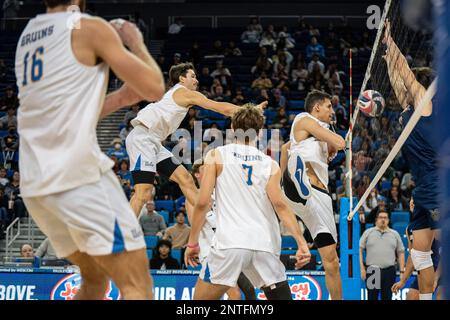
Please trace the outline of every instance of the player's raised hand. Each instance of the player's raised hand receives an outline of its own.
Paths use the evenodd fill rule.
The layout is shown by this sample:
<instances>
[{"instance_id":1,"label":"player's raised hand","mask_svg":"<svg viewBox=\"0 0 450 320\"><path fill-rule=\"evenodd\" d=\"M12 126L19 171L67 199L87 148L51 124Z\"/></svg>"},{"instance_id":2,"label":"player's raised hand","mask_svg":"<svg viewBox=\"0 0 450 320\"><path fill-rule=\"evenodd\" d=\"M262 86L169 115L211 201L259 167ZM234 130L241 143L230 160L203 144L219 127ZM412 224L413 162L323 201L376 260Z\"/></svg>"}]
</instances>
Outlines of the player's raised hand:
<instances>
[{"instance_id":1,"label":"player's raised hand","mask_svg":"<svg viewBox=\"0 0 450 320\"><path fill-rule=\"evenodd\" d=\"M109 22L118 33L124 45L131 49L131 50L135 47L139 45L143 44L143 36L141 32L135 24L122 19L115 19Z\"/></svg>"}]
</instances>

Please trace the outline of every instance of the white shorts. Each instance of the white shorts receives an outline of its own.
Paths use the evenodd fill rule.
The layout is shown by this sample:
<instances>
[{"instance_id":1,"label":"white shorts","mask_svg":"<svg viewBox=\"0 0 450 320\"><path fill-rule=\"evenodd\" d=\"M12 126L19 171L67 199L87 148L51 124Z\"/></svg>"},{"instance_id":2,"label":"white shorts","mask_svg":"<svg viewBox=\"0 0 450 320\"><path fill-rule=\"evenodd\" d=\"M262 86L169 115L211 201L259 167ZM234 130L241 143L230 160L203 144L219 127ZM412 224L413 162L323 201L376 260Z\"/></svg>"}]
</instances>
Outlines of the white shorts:
<instances>
[{"instance_id":1,"label":"white shorts","mask_svg":"<svg viewBox=\"0 0 450 320\"><path fill-rule=\"evenodd\" d=\"M130 132L126 139L126 149L129 156L130 164L130 171L137 171L156 172L156 167L158 163L168 158L174 157L172 153L162 146L161 141L154 137L152 135L146 127L138 125Z\"/></svg>"},{"instance_id":2,"label":"white shorts","mask_svg":"<svg viewBox=\"0 0 450 320\"><path fill-rule=\"evenodd\" d=\"M311 197L307 200L305 205L291 201L286 196L285 198L295 212L302 220L310 232L313 239L315 239L319 233L330 233L337 244L337 231L335 222L331 196L324 190L319 190L313 186L311 189Z\"/></svg>"},{"instance_id":3,"label":"white shorts","mask_svg":"<svg viewBox=\"0 0 450 320\"><path fill-rule=\"evenodd\" d=\"M58 257L67 257L78 251L94 256L99 256L126 251L138 250L146 247L141 227L126 198L117 178L111 169L100 177L99 181L60 193L45 196L24 198L25 205L40 229L46 234L54 248Z\"/></svg>"},{"instance_id":4,"label":"white shorts","mask_svg":"<svg viewBox=\"0 0 450 320\"><path fill-rule=\"evenodd\" d=\"M256 288L260 288L284 281L286 280L285 268L280 259L279 255L268 252L245 249L217 249L212 247L207 258L205 263L202 264L202 268L199 276L203 281L226 286L233 287L237 286L238 278L242 271L245 275Z\"/></svg>"}]
</instances>

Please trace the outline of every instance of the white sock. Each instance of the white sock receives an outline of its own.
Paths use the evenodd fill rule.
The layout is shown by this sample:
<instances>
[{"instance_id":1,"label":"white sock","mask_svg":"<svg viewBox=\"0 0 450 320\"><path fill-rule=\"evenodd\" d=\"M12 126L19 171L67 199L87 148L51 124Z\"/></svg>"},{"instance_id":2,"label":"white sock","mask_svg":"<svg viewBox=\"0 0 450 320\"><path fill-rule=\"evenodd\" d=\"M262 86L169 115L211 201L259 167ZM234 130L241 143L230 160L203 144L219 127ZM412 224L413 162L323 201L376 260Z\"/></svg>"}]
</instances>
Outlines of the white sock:
<instances>
[{"instance_id":1,"label":"white sock","mask_svg":"<svg viewBox=\"0 0 450 320\"><path fill-rule=\"evenodd\" d=\"M432 293L428 293L426 294L419 294L419 300L432 300L433 293L432 295Z\"/></svg>"}]
</instances>

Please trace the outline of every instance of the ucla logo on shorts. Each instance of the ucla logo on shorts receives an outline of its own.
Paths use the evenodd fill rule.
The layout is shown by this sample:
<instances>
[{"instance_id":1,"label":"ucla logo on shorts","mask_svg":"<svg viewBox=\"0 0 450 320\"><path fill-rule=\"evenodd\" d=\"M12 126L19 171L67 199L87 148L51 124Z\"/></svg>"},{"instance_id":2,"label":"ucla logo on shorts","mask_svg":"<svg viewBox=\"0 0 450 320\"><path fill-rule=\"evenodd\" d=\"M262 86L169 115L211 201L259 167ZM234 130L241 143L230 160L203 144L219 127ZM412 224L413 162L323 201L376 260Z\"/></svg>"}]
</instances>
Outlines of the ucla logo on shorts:
<instances>
[{"instance_id":1,"label":"ucla logo on shorts","mask_svg":"<svg viewBox=\"0 0 450 320\"><path fill-rule=\"evenodd\" d=\"M75 295L78 291L80 287L81 283L81 278L80 274L71 274L61 279L53 288L50 296L50 300L73 300ZM104 300L120 300L121 298L120 292L114 283L110 282L104 298Z\"/></svg>"},{"instance_id":2,"label":"ucla logo on shorts","mask_svg":"<svg viewBox=\"0 0 450 320\"><path fill-rule=\"evenodd\" d=\"M293 300L322 300L322 290L319 284L313 277L309 276L296 276L294 280L288 280ZM257 298L260 300L267 300L265 295L263 291L257 289Z\"/></svg>"}]
</instances>

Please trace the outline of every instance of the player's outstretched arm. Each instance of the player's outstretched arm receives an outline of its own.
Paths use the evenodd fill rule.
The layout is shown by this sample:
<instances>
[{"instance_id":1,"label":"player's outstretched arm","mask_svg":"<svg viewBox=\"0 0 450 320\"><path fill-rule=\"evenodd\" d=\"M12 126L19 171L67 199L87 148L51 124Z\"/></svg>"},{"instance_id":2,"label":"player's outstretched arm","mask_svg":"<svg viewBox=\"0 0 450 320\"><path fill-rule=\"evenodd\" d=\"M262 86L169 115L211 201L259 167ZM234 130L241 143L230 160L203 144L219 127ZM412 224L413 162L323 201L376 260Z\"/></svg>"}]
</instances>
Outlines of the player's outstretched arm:
<instances>
[{"instance_id":1,"label":"player's outstretched arm","mask_svg":"<svg viewBox=\"0 0 450 320\"><path fill-rule=\"evenodd\" d=\"M296 268L300 268L310 262L311 255L308 248L307 243L302 234L299 225L296 220L294 213L285 201L284 196L280 187L281 175L280 169L277 163L273 160L272 165L272 169L271 176L266 187L266 191L275 211L279 218L288 229L295 239L298 246Z\"/></svg>"},{"instance_id":2,"label":"player's outstretched arm","mask_svg":"<svg viewBox=\"0 0 450 320\"><path fill-rule=\"evenodd\" d=\"M426 92L426 88L418 82L414 74L410 68L407 61L405 57L401 52L390 34L390 23L387 19L385 26L385 37L383 41L386 45L387 48L386 53L386 58L393 62L393 69L395 73L400 77L403 82L403 84L407 91L407 99L411 101L415 108L418 106ZM422 111L422 116L427 116L431 115L432 111L432 103L430 102L425 108L423 112Z\"/></svg>"},{"instance_id":3,"label":"player's outstretched arm","mask_svg":"<svg viewBox=\"0 0 450 320\"><path fill-rule=\"evenodd\" d=\"M225 102L217 102L213 100L209 99L200 92L182 88L177 90L174 94L174 98L177 104L184 106L189 106L194 105L210 110L220 113L226 116L231 117L234 113L240 106ZM260 104L257 106L264 109L268 102L264 102Z\"/></svg>"},{"instance_id":4,"label":"player's outstretched arm","mask_svg":"<svg viewBox=\"0 0 450 320\"><path fill-rule=\"evenodd\" d=\"M210 207L211 197L213 193L216 182L217 171L216 166L218 156L215 150L211 150L207 155L205 159L204 170L204 175L202 179L201 187L199 193L192 216L192 220L191 230L186 251L185 252L185 261L186 265L197 266L196 258L198 257L199 250L199 246L198 244L200 232L206 220L206 214Z\"/></svg>"},{"instance_id":5,"label":"player's outstretched arm","mask_svg":"<svg viewBox=\"0 0 450 320\"><path fill-rule=\"evenodd\" d=\"M295 132L300 131L305 131L319 140L326 142L333 148L337 150L343 150L345 147L345 140L339 135L321 126L315 121L309 117L305 117L296 123L294 128Z\"/></svg>"},{"instance_id":6,"label":"player's outstretched arm","mask_svg":"<svg viewBox=\"0 0 450 320\"><path fill-rule=\"evenodd\" d=\"M132 91L128 91L128 88L122 91L121 99L117 99L117 95L114 96L114 104L107 105L103 115L110 113L120 108L134 103L141 100L146 100L153 101L158 100L163 96L165 89L163 76L159 67L149 53L143 41L142 35L134 24L127 22L112 25L99 18L82 19L82 28L72 31L78 34L78 38L84 39L85 50L88 50L96 60L100 59L106 62L118 77L127 84ZM116 105L118 102L126 104L121 106ZM126 49L124 45L128 47L130 51Z\"/></svg>"}]
</instances>

